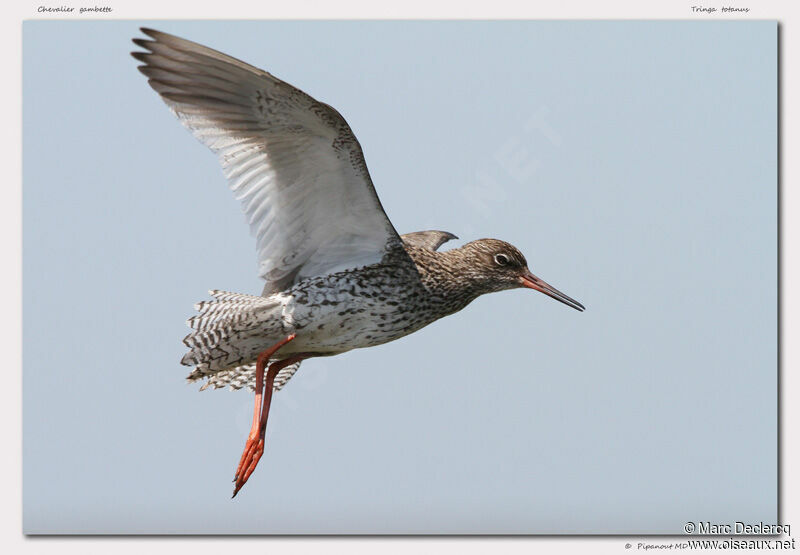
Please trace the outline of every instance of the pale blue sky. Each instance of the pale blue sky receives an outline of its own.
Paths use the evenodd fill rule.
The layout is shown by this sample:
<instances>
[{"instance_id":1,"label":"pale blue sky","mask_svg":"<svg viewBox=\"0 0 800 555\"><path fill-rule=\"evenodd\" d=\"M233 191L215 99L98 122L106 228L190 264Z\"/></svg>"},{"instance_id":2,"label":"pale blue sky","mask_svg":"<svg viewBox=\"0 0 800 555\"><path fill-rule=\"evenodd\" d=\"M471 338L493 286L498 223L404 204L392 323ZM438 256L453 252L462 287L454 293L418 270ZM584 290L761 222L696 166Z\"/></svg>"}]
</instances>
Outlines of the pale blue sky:
<instances>
[{"instance_id":1,"label":"pale blue sky","mask_svg":"<svg viewBox=\"0 0 800 555\"><path fill-rule=\"evenodd\" d=\"M338 533L680 533L686 520L774 522L777 490L776 23L770 22L321 22L37 21L24 24L24 245L24 528L27 533ZM273 402L265 458L241 494L231 502L231 481L249 426L253 398L245 392L207 391L183 383L184 322L209 288L258 293L254 244L213 155L185 131L148 86L129 54L141 24L196 40L268 70L340 110L358 136L383 205L399 232L433 228L455 232L463 242L489 235L511 241L525 253L534 272L588 307L582 314L530 290L484 296L463 311L395 343L308 363Z\"/></svg>"}]
</instances>

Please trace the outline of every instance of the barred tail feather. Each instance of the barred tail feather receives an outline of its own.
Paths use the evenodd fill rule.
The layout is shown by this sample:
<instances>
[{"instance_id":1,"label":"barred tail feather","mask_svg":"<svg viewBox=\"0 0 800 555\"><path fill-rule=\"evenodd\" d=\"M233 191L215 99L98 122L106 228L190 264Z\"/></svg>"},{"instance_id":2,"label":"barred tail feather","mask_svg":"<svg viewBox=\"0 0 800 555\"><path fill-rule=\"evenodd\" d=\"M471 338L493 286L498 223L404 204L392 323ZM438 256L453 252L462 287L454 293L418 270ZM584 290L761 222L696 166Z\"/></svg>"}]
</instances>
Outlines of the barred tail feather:
<instances>
[{"instance_id":1,"label":"barred tail feather","mask_svg":"<svg viewBox=\"0 0 800 555\"><path fill-rule=\"evenodd\" d=\"M184 365L196 367L187 379L191 382L208 377L210 382L205 386L230 385L236 389L250 384L249 376L254 370L253 362L259 353L270 346L270 338L282 336L282 303L280 299L213 290L208 293L216 300L199 302L194 306L198 313L186 322L194 330L184 338L183 342L189 349L180 362Z\"/></svg>"},{"instance_id":2,"label":"barred tail feather","mask_svg":"<svg viewBox=\"0 0 800 555\"><path fill-rule=\"evenodd\" d=\"M238 390L246 387L252 391L255 390L255 364L247 364L231 369L218 372L208 377L207 382L199 389L202 391L209 388L216 389L220 389L227 386L232 390ZM297 362L280 370L276 376L273 385L273 391L279 391L299 369L301 362Z\"/></svg>"}]
</instances>

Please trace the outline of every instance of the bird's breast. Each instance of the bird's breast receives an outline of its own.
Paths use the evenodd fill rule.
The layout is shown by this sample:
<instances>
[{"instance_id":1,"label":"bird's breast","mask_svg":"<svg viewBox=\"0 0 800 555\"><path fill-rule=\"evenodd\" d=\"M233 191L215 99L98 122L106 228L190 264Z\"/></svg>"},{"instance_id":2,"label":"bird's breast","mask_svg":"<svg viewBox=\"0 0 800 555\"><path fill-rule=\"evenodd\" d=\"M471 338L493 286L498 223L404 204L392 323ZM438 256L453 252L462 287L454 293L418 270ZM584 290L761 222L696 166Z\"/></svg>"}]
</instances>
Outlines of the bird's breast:
<instances>
[{"instance_id":1,"label":"bird's breast","mask_svg":"<svg viewBox=\"0 0 800 555\"><path fill-rule=\"evenodd\" d=\"M430 296L415 275L400 275L396 272L368 272L360 271L319 277L301 282L290 290L283 311L284 322L298 334L292 350L334 354L357 348L379 345L407 335L445 315L439 302Z\"/></svg>"}]
</instances>

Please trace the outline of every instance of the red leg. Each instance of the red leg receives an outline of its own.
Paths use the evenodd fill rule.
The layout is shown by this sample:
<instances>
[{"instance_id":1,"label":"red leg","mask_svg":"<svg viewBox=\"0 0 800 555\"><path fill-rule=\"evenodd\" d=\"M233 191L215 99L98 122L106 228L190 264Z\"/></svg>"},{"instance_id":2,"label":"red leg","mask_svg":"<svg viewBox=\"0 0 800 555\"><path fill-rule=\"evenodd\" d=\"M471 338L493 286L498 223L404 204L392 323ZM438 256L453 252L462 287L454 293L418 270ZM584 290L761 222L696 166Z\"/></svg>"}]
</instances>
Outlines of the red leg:
<instances>
[{"instance_id":1,"label":"red leg","mask_svg":"<svg viewBox=\"0 0 800 555\"><path fill-rule=\"evenodd\" d=\"M266 365L279 349L289 342L296 336L292 334L263 352L258 356L256 364L256 391L253 421L249 435L234 478L235 484L234 497L251 475L263 453L266 422L270 405L275 376L282 368L300 360L300 357L291 357L274 363L269 367L266 377L266 384L264 384L264 370Z\"/></svg>"},{"instance_id":2,"label":"red leg","mask_svg":"<svg viewBox=\"0 0 800 555\"><path fill-rule=\"evenodd\" d=\"M248 438L234 477L234 483L238 480L246 461L252 456L252 452L256 447L256 443L259 436L258 432L260 423L260 414L264 389L264 368L269 359L274 353L276 349L272 348L261 353L257 358L256 369L255 399L253 420Z\"/></svg>"},{"instance_id":3,"label":"red leg","mask_svg":"<svg viewBox=\"0 0 800 555\"><path fill-rule=\"evenodd\" d=\"M260 417L258 424L258 441L252 438L253 431L247 445L235 479L234 497L247 481L255 469L264 451L266 426L270 407L275 378L282 369L303 359L300 355L272 363L267 371ZM257 397L256 403L260 402Z\"/></svg>"}]
</instances>

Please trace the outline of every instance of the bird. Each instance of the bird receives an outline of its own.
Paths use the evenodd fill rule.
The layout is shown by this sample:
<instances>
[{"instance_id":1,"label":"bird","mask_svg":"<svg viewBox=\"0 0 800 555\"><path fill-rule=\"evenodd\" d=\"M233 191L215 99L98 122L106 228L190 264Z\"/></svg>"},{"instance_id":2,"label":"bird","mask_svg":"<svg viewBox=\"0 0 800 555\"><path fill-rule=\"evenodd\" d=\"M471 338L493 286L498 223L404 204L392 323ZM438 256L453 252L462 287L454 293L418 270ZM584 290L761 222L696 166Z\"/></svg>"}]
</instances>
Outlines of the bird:
<instances>
[{"instance_id":1,"label":"bird","mask_svg":"<svg viewBox=\"0 0 800 555\"><path fill-rule=\"evenodd\" d=\"M183 341L188 350L180 362L192 368L188 382L206 381L202 388L249 388L255 392L252 426L234 475L234 498L253 473L264 452L266 429L273 392L281 389L307 359L337 355L354 349L376 346L404 337L443 317L454 314L483 294L518 288L537 290L581 312L585 307L533 274L519 249L499 239L478 239L448 250L438 250L456 235L435 229L399 235L386 215L368 171L362 149L349 125L338 111L265 71L203 45L154 29L140 28L145 37L132 40L141 49L132 53L149 84L190 132L215 153L256 240L259 276L266 282L260 295L210 290L211 299L195 304L196 314L186 321L192 330Z\"/></svg>"}]
</instances>

